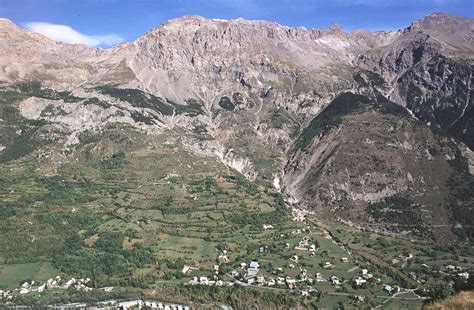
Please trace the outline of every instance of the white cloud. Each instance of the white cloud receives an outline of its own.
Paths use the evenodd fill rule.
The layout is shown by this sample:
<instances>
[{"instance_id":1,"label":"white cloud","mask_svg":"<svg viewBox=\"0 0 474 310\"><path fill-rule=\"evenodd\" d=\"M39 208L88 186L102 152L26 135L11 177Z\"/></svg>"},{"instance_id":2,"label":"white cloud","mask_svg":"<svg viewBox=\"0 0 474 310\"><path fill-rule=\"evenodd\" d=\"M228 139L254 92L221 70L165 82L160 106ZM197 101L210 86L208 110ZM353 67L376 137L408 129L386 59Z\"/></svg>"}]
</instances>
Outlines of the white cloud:
<instances>
[{"instance_id":1,"label":"white cloud","mask_svg":"<svg viewBox=\"0 0 474 310\"><path fill-rule=\"evenodd\" d=\"M92 47L101 46L112 46L125 40L121 37L115 34L97 35L85 35L66 25L55 24L42 22L31 22L24 25L28 30L42 34L49 38L54 40L72 44L84 44Z\"/></svg>"}]
</instances>

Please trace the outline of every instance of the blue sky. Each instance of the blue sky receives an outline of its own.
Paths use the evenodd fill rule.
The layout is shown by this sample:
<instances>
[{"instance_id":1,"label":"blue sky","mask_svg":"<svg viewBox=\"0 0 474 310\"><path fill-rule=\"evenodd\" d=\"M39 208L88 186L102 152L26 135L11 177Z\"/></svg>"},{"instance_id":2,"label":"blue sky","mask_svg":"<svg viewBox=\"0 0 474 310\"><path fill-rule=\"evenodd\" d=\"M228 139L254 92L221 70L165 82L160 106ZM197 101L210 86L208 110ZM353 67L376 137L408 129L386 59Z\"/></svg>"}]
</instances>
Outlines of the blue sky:
<instances>
[{"instance_id":1,"label":"blue sky","mask_svg":"<svg viewBox=\"0 0 474 310\"><path fill-rule=\"evenodd\" d=\"M32 29L63 41L76 41L93 46L107 47L122 40L131 41L150 29L167 20L185 15L195 14L210 18L232 19L239 17L275 21L286 26L304 26L308 28L325 28L335 22L348 30L363 28L371 30L393 30L408 26L413 21L433 12L442 12L474 18L474 0L326 0L165 0L0 0L0 17L11 19L18 25Z\"/></svg>"}]
</instances>

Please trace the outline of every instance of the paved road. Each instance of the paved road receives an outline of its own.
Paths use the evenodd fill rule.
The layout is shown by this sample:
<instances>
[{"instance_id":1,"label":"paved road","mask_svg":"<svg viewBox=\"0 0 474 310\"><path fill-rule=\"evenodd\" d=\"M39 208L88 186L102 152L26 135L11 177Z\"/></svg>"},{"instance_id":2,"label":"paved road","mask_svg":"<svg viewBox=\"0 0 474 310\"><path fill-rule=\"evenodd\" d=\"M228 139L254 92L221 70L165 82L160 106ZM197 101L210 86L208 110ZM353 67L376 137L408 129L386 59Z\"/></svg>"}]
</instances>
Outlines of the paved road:
<instances>
[{"instance_id":1,"label":"paved road","mask_svg":"<svg viewBox=\"0 0 474 310\"><path fill-rule=\"evenodd\" d=\"M380 298L387 299L383 302L385 303L389 301L388 300L392 299L403 300L418 300L420 301L430 299L427 297L397 297L397 295L407 293L409 292L402 292L400 293L395 294L392 296L387 296L379 295L373 296L371 295L372 298ZM327 292L325 293L329 295L342 296L351 296L355 295L354 293L350 293L332 292Z\"/></svg>"}]
</instances>

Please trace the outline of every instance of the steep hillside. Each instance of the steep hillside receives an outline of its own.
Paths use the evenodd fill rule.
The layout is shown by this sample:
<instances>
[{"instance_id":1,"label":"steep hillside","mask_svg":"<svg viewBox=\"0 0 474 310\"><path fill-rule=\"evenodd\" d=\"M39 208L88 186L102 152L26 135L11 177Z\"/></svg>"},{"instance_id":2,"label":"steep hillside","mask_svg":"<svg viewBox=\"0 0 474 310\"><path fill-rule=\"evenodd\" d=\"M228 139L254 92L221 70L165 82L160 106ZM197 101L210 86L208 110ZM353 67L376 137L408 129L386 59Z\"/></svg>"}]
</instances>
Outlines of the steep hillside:
<instances>
[{"instance_id":1,"label":"steep hillside","mask_svg":"<svg viewBox=\"0 0 474 310\"><path fill-rule=\"evenodd\" d=\"M337 217L360 226L377 231L416 235L446 241L456 240L456 232L460 238L472 238L472 222L471 211L473 178L470 174L458 147L449 137L438 135L410 116L406 110L382 97L374 99L350 93L343 93L307 125L294 145L294 150L285 169L284 183L287 192L294 201L314 209L320 217L330 219ZM452 185L453 180L458 178L462 185ZM463 193L458 197L453 194L458 190ZM467 205L462 197L470 197Z\"/></svg>"}]
</instances>

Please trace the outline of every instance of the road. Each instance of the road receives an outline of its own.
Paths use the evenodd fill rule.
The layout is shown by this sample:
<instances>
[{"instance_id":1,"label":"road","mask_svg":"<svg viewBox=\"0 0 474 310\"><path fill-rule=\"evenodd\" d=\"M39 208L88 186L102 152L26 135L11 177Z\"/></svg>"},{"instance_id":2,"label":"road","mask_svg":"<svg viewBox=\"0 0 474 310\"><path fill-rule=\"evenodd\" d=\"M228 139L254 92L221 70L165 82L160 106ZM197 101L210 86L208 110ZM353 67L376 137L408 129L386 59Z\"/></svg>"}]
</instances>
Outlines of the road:
<instances>
[{"instance_id":1,"label":"road","mask_svg":"<svg viewBox=\"0 0 474 310\"><path fill-rule=\"evenodd\" d=\"M378 295L374 296L370 295L370 297L374 298L387 299L382 303L384 304L390 300L390 299L405 300L418 300L420 301L430 299L427 297L420 297L422 296L414 297L397 297L397 295L408 293L409 292L399 292L401 293L397 293L392 296L388 296ZM356 293L351 293L333 292L327 292L325 293L329 295L340 296L354 296L355 294Z\"/></svg>"}]
</instances>

